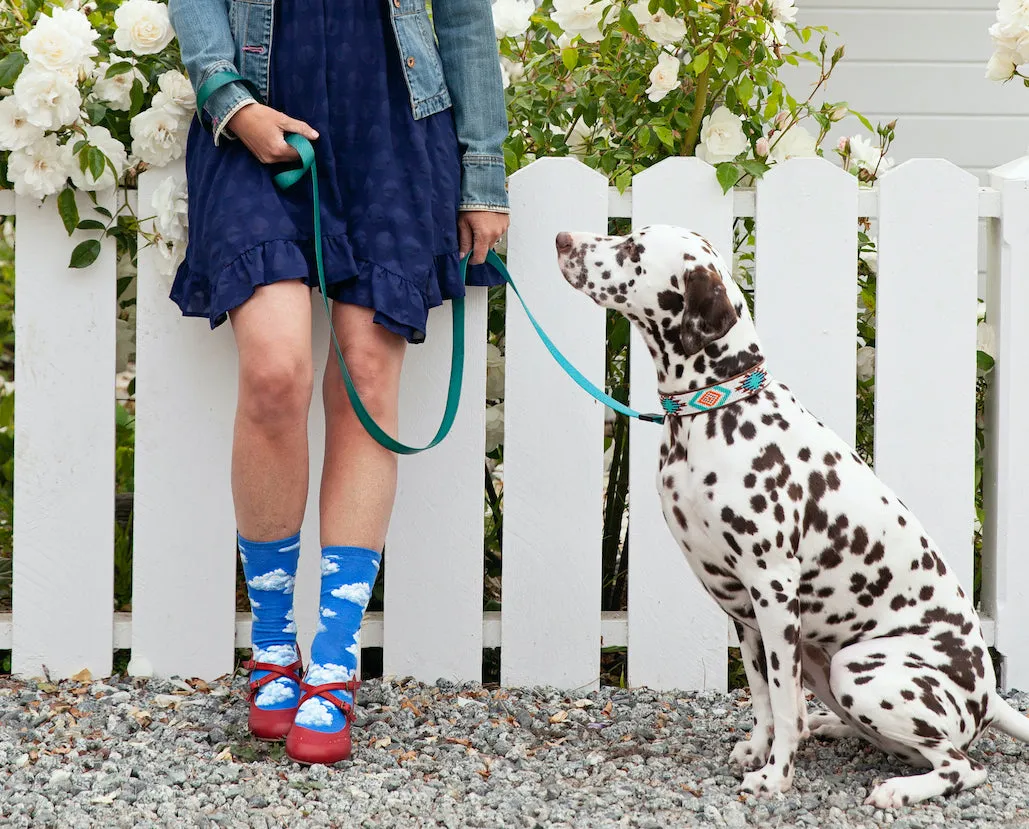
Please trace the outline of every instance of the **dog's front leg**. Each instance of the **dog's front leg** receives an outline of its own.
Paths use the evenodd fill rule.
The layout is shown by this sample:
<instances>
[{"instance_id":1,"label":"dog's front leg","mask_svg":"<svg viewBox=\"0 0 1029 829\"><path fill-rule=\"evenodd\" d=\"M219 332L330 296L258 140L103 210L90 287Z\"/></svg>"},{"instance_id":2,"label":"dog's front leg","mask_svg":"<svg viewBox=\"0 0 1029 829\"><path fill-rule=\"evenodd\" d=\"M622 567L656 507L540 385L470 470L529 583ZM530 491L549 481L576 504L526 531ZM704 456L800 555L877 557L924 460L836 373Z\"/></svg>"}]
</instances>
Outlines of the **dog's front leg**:
<instances>
[{"instance_id":1,"label":"dog's front leg","mask_svg":"<svg viewBox=\"0 0 1029 829\"><path fill-rule=\"evenodd\" d=\"M800 569L783 567L773 571L763 571L761 581L752 585L753 606L765 654L767 685L772 717L773 737L767 761L763 767L744 775L741 791L762 795L769 795L788 790L792 784L795 756L805 723L799 704L801 697L801 629L797 591Z\"/></svg>"},{"instance_id":2,"label":"dog's front leg","mask_svg":"<svg viewBox=\"0 0 1029 829\"><path fill-rule=\"evenodd\" d=\"M761 767L767 762L773 734L772 712L769 695L767 677L767 662L760 634L755 630L733 619L740 643L742 657L751 694L751 705L755 723L749 739L738 741L730 755L730 762L738 764L745 772Z\"/></svg>"}]
</instances>

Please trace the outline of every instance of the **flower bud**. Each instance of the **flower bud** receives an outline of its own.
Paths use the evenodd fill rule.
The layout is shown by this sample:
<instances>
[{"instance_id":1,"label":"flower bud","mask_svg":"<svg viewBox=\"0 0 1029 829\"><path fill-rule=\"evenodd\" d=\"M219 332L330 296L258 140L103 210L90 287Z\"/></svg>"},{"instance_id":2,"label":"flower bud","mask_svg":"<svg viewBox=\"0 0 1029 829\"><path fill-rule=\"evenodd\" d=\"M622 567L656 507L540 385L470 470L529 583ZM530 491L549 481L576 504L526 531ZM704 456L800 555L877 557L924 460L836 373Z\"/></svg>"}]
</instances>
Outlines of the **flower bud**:
<instances>
[{"instance_id":1,"label":"flower bud","mask_svg":"<svg viewBox=\"0 0 1029 829\"><path fill-rule=\"evenodd\" d=\"M763 158L768 156L770 149L770 143L768 137L762 136L757 141L755 147L755 152L757 156Z\"/></svg>"}]
</instances>

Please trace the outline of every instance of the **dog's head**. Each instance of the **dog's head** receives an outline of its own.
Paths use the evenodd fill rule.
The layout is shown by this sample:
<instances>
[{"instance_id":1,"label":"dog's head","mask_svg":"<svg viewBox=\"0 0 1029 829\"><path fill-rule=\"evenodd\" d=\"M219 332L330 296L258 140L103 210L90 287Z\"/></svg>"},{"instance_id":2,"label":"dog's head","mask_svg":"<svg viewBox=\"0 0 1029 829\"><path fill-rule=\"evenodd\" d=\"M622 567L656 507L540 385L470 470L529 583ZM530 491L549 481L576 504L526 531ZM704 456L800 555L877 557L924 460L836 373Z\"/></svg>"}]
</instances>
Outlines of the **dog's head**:
<instances>
[{"instance_id":1,"label":"dog's head","mask_svg":"<svg viewBox=\"0 0 1029 829\"><path fill-rule=\"evenodd\" d=\"M726 335L742 317L749 317L743 294L731 278L723 261L711 245L699 234L677 227L653 225L622 237L606 237L583 233L559 233L556 240L560 269L568 282L600 305L623 313L640 329L654 353L655 349L669 358L687 358L700 353L710 344Z\"/></svg>"}]
</instances>

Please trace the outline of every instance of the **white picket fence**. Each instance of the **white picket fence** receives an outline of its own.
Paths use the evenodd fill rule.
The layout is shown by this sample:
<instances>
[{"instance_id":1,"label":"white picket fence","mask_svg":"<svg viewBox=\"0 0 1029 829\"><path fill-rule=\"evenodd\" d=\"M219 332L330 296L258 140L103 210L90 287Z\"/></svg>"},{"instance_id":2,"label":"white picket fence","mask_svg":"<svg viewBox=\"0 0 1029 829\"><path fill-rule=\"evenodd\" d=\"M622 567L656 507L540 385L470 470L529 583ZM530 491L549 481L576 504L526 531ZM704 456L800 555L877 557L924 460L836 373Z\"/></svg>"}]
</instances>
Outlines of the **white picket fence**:
<instances>
[{"instance_id":1,"label":"white picket fence","mask_svg":"<svg viewBox=\"0 0 1029 829\"><path fill-rule=\"evenodd\" d=\"M856 232L859 215L879 222L878 346L875 447L878 471L926 524L969 590L972 582L973 464L977 274L985 261L990 317L999 341L991 410L983 612L989 637L1004 657L1004 683L1029 689L1029 564L1021 533L1029 523L1029 395L1024 377L1029 360L1029 326L1020 323L1029 304L1029 157L994 171L990 188L944 160L912 160L888 174L875 190L859 190L854 179L823 159L794 160L773 170L756 188L723 195L709 166L694 159L671 159L637 176L630 192L620 196L601 175L570 159L541 159L512 177L508 264L545 329L587 377L603 382L605 314L560 279L552 241L559 230L606 232L610 216L693 227L728 252L734 216L757 216L757 320L771 368L811 409L851 442L855 431ZM0 648L12 648L15 675L110 674L113 648L132 648L131 673L213 678L233 669L233 647L249 646L249 614L234 612L234 526L228 478L237 362L228 325L211 333L205 320L180 318L148 248L138 259L134 573L131 614L112 613L115 299L113 244L84 272L65 268L72 246L53 206L6 195L0 213L16 213L16 505L13 614L0 615ZM729 632L726 618L700 589L663 524L653 482L660 428L634 421L631 432L629 612L600 612L603 411L554 365L516 304L508 307L502 612L483 613L483 483L486 296L476 288L468 301L465 394L453 435L432 453L401 459L399 492L386 554L385 612L367 617L362 645L383 647L386 674L480 679L483 647L501 647L502 683L584 689L597 685L601 646L628 645L628 683L659 688L725 688ZM426 439L442 409L450 343L448 309L431 316L428 343L409 349L402 394L401 437ZM317 604L317 511L312 503L301 533L305 544L296 591L296 618L305 650L313 634ZM633 339L631 404L652 410L656 403L654 370L646 349ZM151 195L163 176L184 174L181 165L140 177L138 214L149 216ZM317 493L323 425L317 400L311 414L312 493ZM322 366L327 330L315 306L316 366Z\"/></svg>"}]
</instances>

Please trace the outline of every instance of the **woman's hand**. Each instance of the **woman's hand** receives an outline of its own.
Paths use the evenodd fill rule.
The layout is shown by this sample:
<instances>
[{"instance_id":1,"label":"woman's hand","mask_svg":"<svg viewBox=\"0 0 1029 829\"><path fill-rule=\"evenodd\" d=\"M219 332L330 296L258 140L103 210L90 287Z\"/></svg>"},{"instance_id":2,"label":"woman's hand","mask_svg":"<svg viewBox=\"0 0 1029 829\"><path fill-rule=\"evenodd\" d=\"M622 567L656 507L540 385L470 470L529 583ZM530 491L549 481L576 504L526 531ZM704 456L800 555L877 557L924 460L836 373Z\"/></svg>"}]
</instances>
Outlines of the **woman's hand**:
<instances>
[{"instance_id":1,"label":"woman's hand","mask_svg":"<svg viewBox=\"0 0 1029 829\"><path fill-rule=\"evenodd\" d=\"M471 264L480 264L484 262L488 252L508 229L509 214L487 211L460 211L458 221L459 248L462 259L468 251L472 250Z\"/></svg>"},{"instance_id":2,"label":"woman's hand","mask_svg":"<svg viewBox=\"0 0 1029 829\"><path fill-rule=\"evenodd\" d=\"M288 116L281 112L258 102L253 102L237 110L226 125L247 147L258 160L266 164L299 160L299 153L285 141L284 134L289 133L297 133L311 140L318 139L318 132L306 123Z\"/></svg>"}]
</instances>

